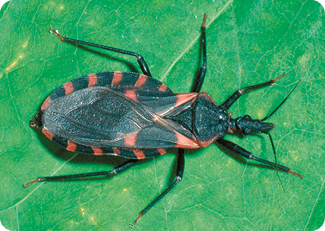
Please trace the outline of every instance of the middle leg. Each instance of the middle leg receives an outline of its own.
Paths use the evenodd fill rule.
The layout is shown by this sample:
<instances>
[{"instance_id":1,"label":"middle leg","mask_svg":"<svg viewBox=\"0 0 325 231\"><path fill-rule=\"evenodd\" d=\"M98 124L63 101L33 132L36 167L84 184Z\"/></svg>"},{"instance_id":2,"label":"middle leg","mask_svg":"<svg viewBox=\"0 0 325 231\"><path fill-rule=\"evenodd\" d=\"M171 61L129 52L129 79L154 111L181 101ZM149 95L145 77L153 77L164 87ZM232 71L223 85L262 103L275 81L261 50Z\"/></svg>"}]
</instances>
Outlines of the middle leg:
<instances>
[{"instance_id":1,"label":"middle leg","mask_svg":"<svg viewBox=\"0 0 325 231\"><path fill-rule=\"evenodd\" d=\"M135 224L140 218L142 216L158 202L181 181L183 176L184 170L185 161L184 154L185 153L184 149L179 148L178 151L177 167L176 174L176 178L174 182L163 192L153 201L144 209L141 211L135 220L131 225L134 226ZM203 64L200 69L199 74L196 79L191 92L199 92L202 86L202 85L205 75L207 67L206 54L206 47L205 28L206 30L205 24L207 16L205 13L201 29L202 31L202 35L203 55Z\"/></svg>"},{"instance_id":2,"label":"middle leg","mask_svg":"<svg viewBox=\"0 0 325 231\"><path fill-rule=\"evenodd\" d=\"M201 28L201 39L203 55L203 63L200 69L198 74L195 79L191 92L200 92L205 76L207 68L207 64L206 49L206 37L205 33L206 29L205 23L206 23L207 14L204 14L204 19Z\"/></svg>"},{"instance_id":3,"label":"middle leg","mask_svg":"<svg viewBox=\"0 0 325 231\"><path fill-rule=\"evenodd\" d=\"M178 149L178 158L177 162L176 179L173 184L172 184L163 192L153 201L144 209L141 211L135 220L131 225L134 226L135 224L139 219L142 216L159 201L170 191L182 180L184 169L185 162L184 155L184 149Z\"/></svg>"}]
</instances>

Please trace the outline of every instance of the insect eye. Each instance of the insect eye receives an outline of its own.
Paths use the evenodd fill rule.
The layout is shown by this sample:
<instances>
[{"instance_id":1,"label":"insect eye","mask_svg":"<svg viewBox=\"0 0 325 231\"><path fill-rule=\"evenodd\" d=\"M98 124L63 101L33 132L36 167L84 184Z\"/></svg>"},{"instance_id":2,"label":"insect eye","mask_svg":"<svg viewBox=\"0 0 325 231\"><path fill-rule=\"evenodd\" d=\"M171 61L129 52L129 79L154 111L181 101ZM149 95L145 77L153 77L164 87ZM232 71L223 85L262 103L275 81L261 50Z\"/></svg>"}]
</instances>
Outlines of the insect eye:
<instances>
[{"instance_id":1,"label":"insect eye","mask_svg":"<svg viewBox=\"0 0 325 231\"><path fill-rule=\"evenodd\" d=\"M252 120L251 116L247 115L246 114L243 118L246 120Z\"/></svg>"}]
</instances>

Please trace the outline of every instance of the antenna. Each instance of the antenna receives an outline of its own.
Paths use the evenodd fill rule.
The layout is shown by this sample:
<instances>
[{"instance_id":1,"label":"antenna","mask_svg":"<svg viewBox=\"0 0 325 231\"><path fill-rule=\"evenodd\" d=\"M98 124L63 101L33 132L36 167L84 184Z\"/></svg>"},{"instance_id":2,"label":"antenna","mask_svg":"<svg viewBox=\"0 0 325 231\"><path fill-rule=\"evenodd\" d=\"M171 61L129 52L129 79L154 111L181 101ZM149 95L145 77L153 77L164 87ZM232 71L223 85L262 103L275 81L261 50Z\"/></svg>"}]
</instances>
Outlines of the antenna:
<instances>
[{"instance_id":1,"label":"antenna","mask_svg":"<svg viewBox=\"0 0 325 231\"><path fill-rule=\"evenodd\" d=\"M261 120L262 121L264 121L271 117L284 103L289 97L291 94L296 88L301 81L301 78L290 92L284 99L275 109L272 113Z\"/></svg>"}]
</instances>

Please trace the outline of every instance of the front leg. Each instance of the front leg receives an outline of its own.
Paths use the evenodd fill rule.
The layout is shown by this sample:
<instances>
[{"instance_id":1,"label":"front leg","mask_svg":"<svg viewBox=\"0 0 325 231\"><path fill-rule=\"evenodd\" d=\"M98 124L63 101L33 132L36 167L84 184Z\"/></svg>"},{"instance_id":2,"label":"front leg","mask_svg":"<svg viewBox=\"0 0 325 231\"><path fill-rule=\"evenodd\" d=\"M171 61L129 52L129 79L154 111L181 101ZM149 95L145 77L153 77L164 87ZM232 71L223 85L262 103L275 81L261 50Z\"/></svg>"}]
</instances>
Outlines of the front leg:
<instances>
[{"instance_id":1,"label":"front leg","mask_svg":"<svg viewBox=\"0 0 325 231\"><path fill-rule=\"evenodd\" d=\"M259 84L254 85L239 89L233 93L233 95L228 98L222 105L223 106L227 109L229 109L234 102L242 95L247 92L263 87L271 85L284 76L286 75L284 74L282 74L282 75L276 78L266 82Z\"/></svg>"},{"instance_id":2,"label":"front leg","mask_svg":"<svg viewBox=\"0 0 325 231\"><path fill-rule=\"evenodd\" d=\"M279 169L283 171L301 178L303 178L303 176L302 175L292 171L287 167L277 164L268 161L254 156L254 155L241 147L232 142L222 139L218 139L217 142L228 149L239 155L248 159L252 159L257 161L271 166Z\"/></svg>"}]
</instances>

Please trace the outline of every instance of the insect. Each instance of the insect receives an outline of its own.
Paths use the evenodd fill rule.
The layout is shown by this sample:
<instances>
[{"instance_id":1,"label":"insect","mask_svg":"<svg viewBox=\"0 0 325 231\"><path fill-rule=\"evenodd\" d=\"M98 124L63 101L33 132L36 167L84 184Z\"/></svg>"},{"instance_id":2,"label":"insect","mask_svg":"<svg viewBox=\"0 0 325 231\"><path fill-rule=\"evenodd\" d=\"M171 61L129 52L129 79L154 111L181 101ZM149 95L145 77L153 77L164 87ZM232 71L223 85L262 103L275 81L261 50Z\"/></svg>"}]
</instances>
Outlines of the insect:
<instances>
[{"instance_id":1,"label":"insect","mask_svg":"<svg viewBox=\"0 0 325 231\"><path fill-rule=\"evenodd\" d=\"M217 105L207 93L199 93L206 73L207 67L205 26L207 15L205 14L201 29L201 37L203 62L191 92L176 94L163 83L153 78L143 57L136 53L115 48L63 37L51 27L50 32L57 36L61 41L96 47L136 57L143 74L117 71L91 74L78 78L64 84L54 91L44 102L30 123L31 127L39 129L51 140L57 143L69 151L93 155L115 155L130 159L109 171L47 177L40 177L24 185L24 188L36 182L49 181L104 175L115 175L129 168L143 159L162 155L172 148L178 148L176 177L175 181L140 213L132 225L182 180L184 169L184 149L190 148L192 149L206 147L216 142L242 157L255 160L271 166L275 168L302 178L303 176L291 170L287 167L253 156L250 152L231 142L224 139L224 135L236 132L246 135L254 133L267 133L270 137L273 149L274 147L271 137L268 131L274 129L275 125L263 121L269 118L285 101L295 88L288 95L276 109L268 116L261 120L254 120L248 115L233 119L228 111L232 104L243 94L252 90L271 85L285 75L284 74L267 82L246 87L238 90L221 105Z\"/></svg>"}]
</instances>

